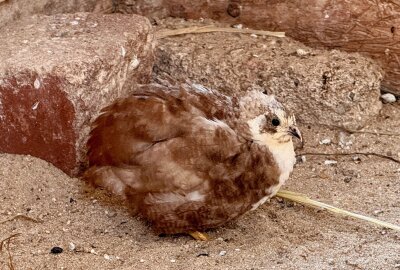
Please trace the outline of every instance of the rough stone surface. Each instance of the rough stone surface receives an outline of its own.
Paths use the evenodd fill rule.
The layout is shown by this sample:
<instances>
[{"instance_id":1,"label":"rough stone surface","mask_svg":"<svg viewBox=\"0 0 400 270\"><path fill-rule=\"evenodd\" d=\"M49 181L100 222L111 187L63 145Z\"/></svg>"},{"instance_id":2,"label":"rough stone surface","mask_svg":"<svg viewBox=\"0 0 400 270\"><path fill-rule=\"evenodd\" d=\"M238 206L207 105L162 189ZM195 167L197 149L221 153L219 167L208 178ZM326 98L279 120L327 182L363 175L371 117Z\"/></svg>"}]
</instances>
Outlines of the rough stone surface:
<instances>
[{"instance_id":1,"label":"rough stone surface","mask_svg":"<svg viewBox=\"0 0 400 270\"><path fill-rule=\"evenodd\" d=\"M200 0L196 1L188 0L115 0L114 9L115 11L139 14L154 18L177 17L192 19L208 18L232 24L242 23L246 27L276 31L285 31L291 37L313 47L325 47L352 52L358 52L371 57L377 61L385 71L383 86L400 97L400 37L399 33L400 17L400 6L398 1L375 0L377 1L365 0L339 1L335 0L287 0L271 1L249 0Z\"/></svg>"},{"instance_id":2,"label":"rough stone surface","mask_svg":"<svg viewBox=\"0 0 400 270\"><path fill-rule=\"evenodd\" d=\"M113 0L66 0L62 1L56 0L37 0L33 1L17 0L7 0L3 2L0 0L0 27L1 27L16 20L36 14L51 15L63 13L89 12L104 13L109 13L114 11Z\"/></svg>"},{"instance_id":3,"label":"rough stone surface","mask_svg":"<svg viewBox=\"0 0 400 270\"><path fill-rule=\"evenodd\" d=\"M379 86L382 77L380 68L370 59L357 54L350 54L334 50L330 51L312 49L289 38L259 37L252 37L247 34L216 33L192 34L161 39L156 52L155 76L161 76L165 73L179 79L189 78L194 81L216 89L228 94L253 88L266 89L268 93L274 94L294 112L302 122L337 125L349 128L359 128L366 124L371 117L376 116L381 107ZM160 28L177 28L200 23L169 19L160 23Z\"/></svg>"},{"instance_id":4,"label":"rough stone surface","mask_svg":"<svg viewBox=\"0 0 400 270\"><path fill-rule=\"evenodd\" d=\"M0 152L30 154L51 162L69 174L76 174L84 161L86 138L90 128L91 119L96 116L100 109L116 98L126 94L131 86L137 83L145 83L149 81L154 60L153 51L154 47L151 26L146 18L140 16L124 15L107 15L79 13L75 14L50 16L36 16L6 27L0 33L0 127Z\"/></svg>"}]
</instances>

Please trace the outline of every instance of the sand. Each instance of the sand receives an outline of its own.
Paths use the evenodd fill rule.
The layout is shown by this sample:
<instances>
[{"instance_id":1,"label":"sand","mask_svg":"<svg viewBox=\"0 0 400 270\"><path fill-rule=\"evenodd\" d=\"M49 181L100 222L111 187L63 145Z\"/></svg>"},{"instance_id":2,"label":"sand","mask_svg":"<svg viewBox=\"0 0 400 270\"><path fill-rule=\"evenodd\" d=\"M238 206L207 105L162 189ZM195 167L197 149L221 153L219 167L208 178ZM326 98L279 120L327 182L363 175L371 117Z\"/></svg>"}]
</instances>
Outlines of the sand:
<instances>
[{"instance_id":1,"label":"sand","mask_svg":"<svg viewBox=\"0 0 400 270\"><path fill-rule=\"evenodd\" d=\"M122 201L104 191L88 186L79 179L69 177L52 165L34 157L5 154L0 154L0 241L12 235L18 234L10 240L9 253L4 244L0 256L0 269L9 269L10 254L15 269L325 269L400 269L400 233L376 227L366 223L329 214L323 211L276 199L222 227L208 232L211 240L207 242L199 242L186 235L160 237L153 232L146 222L137 217L130 216ZM400 163L372 156L350 155L346 156L306 156L306 161L297 164L293 174L284 188L307 194L315 199L390 222L400 224ZM400 104L385 104L381 115L364 130L398 133L397 136L358 133L345 135L345 141L352 141L344 150L339 144L339 130L315 126L302 126L305 144L303 149L297 149L297 153L312 152L326 153L343 152L374 152L400 159ZM63 253L51 254L51 249L57 246L63 249ZM336 165L324 165L326 159L337 160ZM329 138L333 142L329 145L320 144L320 140ZM15 216L19 214L35 219L33 220Z\"/></svg>"}]
</instances>

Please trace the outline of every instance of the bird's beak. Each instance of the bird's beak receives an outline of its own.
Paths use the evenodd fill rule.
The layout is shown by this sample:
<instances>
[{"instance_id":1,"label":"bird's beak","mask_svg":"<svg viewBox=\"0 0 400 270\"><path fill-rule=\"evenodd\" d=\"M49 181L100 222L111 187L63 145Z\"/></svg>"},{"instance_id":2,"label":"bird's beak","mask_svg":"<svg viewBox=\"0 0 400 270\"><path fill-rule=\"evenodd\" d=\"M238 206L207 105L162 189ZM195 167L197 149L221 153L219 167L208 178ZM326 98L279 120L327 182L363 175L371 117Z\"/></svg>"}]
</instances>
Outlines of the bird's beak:
<instances>
[{"instance_id":1,"label":"bird's beak","mask_svg":"<svg viewBox=\"0 0 400 270\"><path fill-rule=\"evenodd\" d=\"M297 127L295 126L290 126L289 129L288 133L292 136L298 138L301 142L303 141L301 133Z\"/></svg>"}]
</instances>

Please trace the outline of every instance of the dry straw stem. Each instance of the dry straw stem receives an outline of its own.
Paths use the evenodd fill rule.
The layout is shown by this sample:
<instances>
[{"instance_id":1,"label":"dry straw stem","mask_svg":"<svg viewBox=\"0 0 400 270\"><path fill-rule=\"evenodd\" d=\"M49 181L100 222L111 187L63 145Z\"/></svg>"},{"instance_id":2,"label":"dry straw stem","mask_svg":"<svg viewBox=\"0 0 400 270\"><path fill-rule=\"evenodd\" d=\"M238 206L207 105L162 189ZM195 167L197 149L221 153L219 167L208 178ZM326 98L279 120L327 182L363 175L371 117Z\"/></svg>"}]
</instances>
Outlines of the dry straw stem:
<instances>
[{"instance_id":1,"label":"dry straw stem","mask_svg":"<svg viewBox=\"0 0 400 270\"><path fill-rule=\"evenodd\" d=\"M218 32L239 33L250 34L254 34L264 36L285 37L285 32L275 32L259 30L249 29L242 29L232 28L218 27L211 25L206 26L197 26L178 29L167 29L157 30L156 35L157 39L161 39L166 37L182 35L189 34L203 33Z\"/></svg>"},{"instance_id":2,"label":"dry straw stem","mask_svg":"<svg viewBox=\"0 0 400 270\"><path fill-rule=\"evenodd\" d=\"M310 206L326 210L330 212L352 217L358 219L381 226L382 227L389 228L400 232L400 226L389 223L373 218L345 210L308 198L306 195L286 190L281 190L275 195L278 197L293 201L301 204Z\"/></svg>"},{"instance_id":3,"label":"dry straw stem","mask_svg":"<svg viewBox=\"0 0 400 270\"><path fill-rule=\"evenodd\" d=\"M40 221L31 217L21 214L18 214L10 218L0 222L0 224L6 223L7 222L18 219L26 219L24 220L30 221L36 223L42 223L42 221Z\"/></svg>"},{"instance_id":4,"label":"dry straw stem","mask_svg":"<svg viewBox=\"0 0 400 270\"><path fill-rule=\"evenodd\" d=\"M7 251L8 257L8 266L10 270L14 270L15 268L13 263L13 259L10 250L10 243L12 239L12 238L16 237L20 235L20 233L16 233L6 238L1 241L0 242L0 254L1 254L3 250L3 245Z\"/></svg>"}]
</instances>

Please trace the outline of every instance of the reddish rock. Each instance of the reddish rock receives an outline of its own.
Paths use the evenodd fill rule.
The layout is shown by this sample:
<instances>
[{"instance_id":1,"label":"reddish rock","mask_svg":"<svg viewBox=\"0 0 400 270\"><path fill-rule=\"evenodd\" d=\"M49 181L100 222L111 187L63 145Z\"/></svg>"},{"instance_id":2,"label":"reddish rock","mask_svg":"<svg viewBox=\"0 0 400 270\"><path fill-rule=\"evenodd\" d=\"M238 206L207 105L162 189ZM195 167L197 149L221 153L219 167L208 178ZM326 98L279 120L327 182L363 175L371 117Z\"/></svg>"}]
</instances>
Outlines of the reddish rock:
<instances>
[{"instance_id":1,"label":"reddish rock","mask_svg":"<svg viewBox=\"0 0 400 270\"><path fill-rule=\"evenodd\" d=\"M127 94L132 85L149 81L154 60L153 53L153 35L148 20L141 16L111 15L102 15L79 13L77 14L50 16L37 16L2 29L0 34L0 105L0 152L33 155L49 161L70 175L75 175L85 163L85 144L92 118L96 116L100 109L116 98Z\"/></svg>"}]
</instances>

